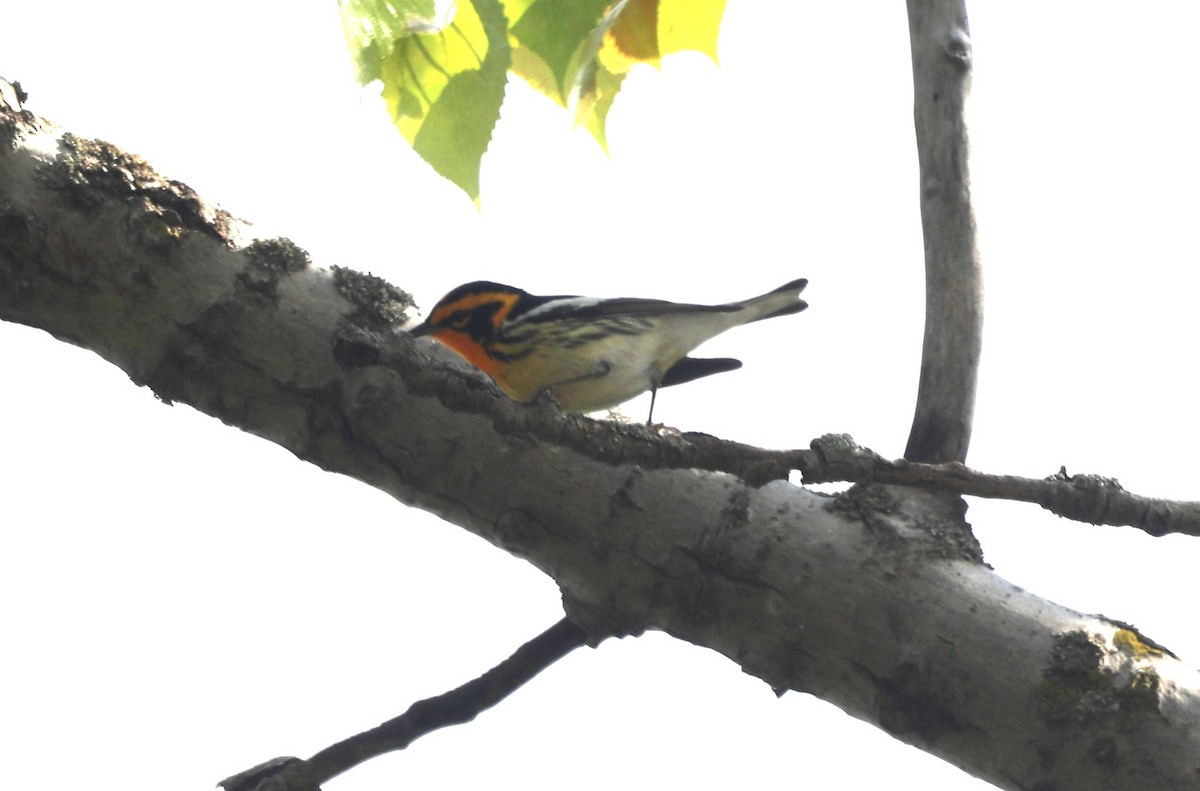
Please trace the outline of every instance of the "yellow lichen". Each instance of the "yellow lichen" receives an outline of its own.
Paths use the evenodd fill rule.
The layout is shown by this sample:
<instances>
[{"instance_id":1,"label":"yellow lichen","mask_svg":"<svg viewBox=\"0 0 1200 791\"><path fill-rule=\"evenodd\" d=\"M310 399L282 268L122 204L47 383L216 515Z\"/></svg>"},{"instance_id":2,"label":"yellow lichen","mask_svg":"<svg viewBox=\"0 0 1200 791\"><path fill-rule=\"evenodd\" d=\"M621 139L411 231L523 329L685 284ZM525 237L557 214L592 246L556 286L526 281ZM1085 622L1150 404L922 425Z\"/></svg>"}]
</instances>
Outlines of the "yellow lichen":
<instances>
[{"instance_id":1,"label":"yellow lichen","mask_svg":"<svg viewBox=\"0 0 1200 791\"><path fill-rule=\"evenodd\" d=\"M1112 639L1114 646L1138 659L1142 659L1150 657L1159 658L1164 657L1164 652L1156 646L1143 641L1142 637L1136 631L1126 628L1116 629Z\"/></svg>"}]
</instances>

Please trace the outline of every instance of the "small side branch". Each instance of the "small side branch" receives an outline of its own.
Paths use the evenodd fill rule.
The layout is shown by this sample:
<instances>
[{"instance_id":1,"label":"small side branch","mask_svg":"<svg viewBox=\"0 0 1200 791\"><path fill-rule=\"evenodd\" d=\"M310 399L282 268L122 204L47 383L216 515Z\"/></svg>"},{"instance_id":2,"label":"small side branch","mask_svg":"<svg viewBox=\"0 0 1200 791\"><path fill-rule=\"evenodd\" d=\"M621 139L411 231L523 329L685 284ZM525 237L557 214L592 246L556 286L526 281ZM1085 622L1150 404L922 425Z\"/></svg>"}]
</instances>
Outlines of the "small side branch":
<instances>
[{"instance_id":1,"label":"small side branch","mask_svg":"<svg viewBox=\"0 0 1200 791\"><path fill-rule=\"evenodd\" d=\"M1172 533L1200 536L1200 502L1175 501L1142 496L1126 491L1116 479L1093 475L1068 475L1065 468L1044 479L982 473L959 463L929 464L902 460L890 461L859 445L846 435L828 435L813 442L812 450L795 452L794 459L805 483L849 481L882 483L913 486L956 494L1034 503L1062 517L1098 525L1133 526L1157 537Z\"/></svg>"},{"instance_id":2,"label":"small side branch","mask_svg":"<svg viewBox=\"0 0 1200 791\"><path fill-rule=\"evenodd\" d=\"M322 784L361 763L388 752L404 749L420 737L443 727L471 722L479 713L495 705L559 659L588 642L587 633L564 618L542 634L520 647L514 654L478 678L452 691L414 703L404 714L320 751L307 760L292 758L277 758L221 781L218 785L227 791L316 791Z\"/></svg>"}]
</instances>

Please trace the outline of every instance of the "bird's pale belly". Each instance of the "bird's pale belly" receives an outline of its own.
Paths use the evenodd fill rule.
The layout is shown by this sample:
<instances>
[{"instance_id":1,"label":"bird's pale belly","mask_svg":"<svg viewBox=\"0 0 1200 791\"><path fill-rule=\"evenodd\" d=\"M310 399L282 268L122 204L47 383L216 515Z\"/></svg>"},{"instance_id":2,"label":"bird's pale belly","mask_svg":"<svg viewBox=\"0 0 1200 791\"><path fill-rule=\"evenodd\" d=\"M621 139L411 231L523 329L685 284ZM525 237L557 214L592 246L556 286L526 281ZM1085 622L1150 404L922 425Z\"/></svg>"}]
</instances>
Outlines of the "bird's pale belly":
<instances>
[{"instance_id":1,"label":"bird's pale belly","mask_svg":"<svg viewBox=\"0 0 1200 791\"><path fill-rule=\"evenodd\" d=\"M506 381L501 384L517 400L529 400L544 390L550 390L564 410L572 412L590 412L611 408L655 387L662 374L659 365L667 368L683 355L682 351L668 356L665 363L658 363L665 358L661 349L639 348L645 344L630 344L628 336L619 343L596 343L594 349L582 348L573 356L557 355L557 365L535 355L508 366Z\"/></svg>"}]
</instances>

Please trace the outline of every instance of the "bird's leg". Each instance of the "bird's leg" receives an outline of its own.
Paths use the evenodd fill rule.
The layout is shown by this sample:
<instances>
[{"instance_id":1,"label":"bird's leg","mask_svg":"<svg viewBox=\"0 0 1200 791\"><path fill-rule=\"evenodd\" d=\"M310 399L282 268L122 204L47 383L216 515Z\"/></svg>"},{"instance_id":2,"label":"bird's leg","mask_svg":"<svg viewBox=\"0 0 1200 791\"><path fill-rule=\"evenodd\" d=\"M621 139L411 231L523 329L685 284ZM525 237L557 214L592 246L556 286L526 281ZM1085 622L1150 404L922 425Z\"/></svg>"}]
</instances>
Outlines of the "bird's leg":
<instances>
[{"instance_id":1,"label":"bird's leg","mask_svg":"<svg viewBox=\"0 0 1200 791\"><path fill-rule=\"evenodd\" d=\"M652 427L653 423L652 418L655 404L658 386L652 386L650 390L651 394L651 401L649 413L647 420L647 425Z\"/></svg>"}]
</instances>

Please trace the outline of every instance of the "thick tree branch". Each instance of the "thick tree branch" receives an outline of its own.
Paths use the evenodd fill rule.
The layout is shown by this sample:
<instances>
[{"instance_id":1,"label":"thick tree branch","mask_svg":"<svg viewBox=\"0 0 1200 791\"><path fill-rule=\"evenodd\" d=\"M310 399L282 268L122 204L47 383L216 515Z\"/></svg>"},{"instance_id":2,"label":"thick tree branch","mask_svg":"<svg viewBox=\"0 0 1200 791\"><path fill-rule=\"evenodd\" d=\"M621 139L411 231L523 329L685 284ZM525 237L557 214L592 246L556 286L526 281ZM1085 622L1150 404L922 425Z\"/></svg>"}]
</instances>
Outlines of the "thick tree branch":
<instances>
[{"instance_id":1,"label":"thick tree branch","mask_svg":"<svg viewBox=\"0 0 1200 791\"><path fill-rule=\"evenodd\" d=\"M366 761L389 752L405 749L418 738L441 728L470 722L479 714L497 704L565 655L587 643L587 634L564 618L537 637L523 645L511 656L478 678L444 694L414 703L404 714L320 751L308 759L278 758L222 781L218 784L227 791L313 791L329 780Z\"/></svg>"},{"instance_id":2,"label":"thick tree branch","mask_svg":"<svg viewBox=\"0 0 1200 791\"><path fill-rule=\"evenodd\" d=\"M920 200L925 252L926 284L926 322L917 402L905 458L921 462L965 462L971 434L982 333L982 290L968 169L969 146L964 111L972 67L972 53L964 0L907 0L914 79L914 114L920 173Z\"/></svg>"},{"instance_id":3,"label":"thick tree branch","mask_svg":"<svg viewBox=\"0 0 1200 791\"><path fill-rule=\"evenodd\" d=\"M626 429L508 400L476 372L434 360L435 349L393 329L406 306L405 295L370 277L310 266L304 253L286 242L237 244L238 226L187 189L109 146L60 133L32 116L0 110L0 318L33 325L100 353L168 401L178 400L279 444L316 465L358 478L411 505L434 512L537 566L557 582L569 618L593 638L656 629L720 652L773 688L807 691L1005 788L1193 789L1200 746L1200 676L1122 624L1070 611L1006 583L985 566L957 502L911 489L868 484L830 498L778 481L756 487L733 475L678 467L676 444L648 433L624 440ZM597 447L636 441L639 462L618 461L622 452L584 452L584 435Z\"/></svg>"}]
</instances>

